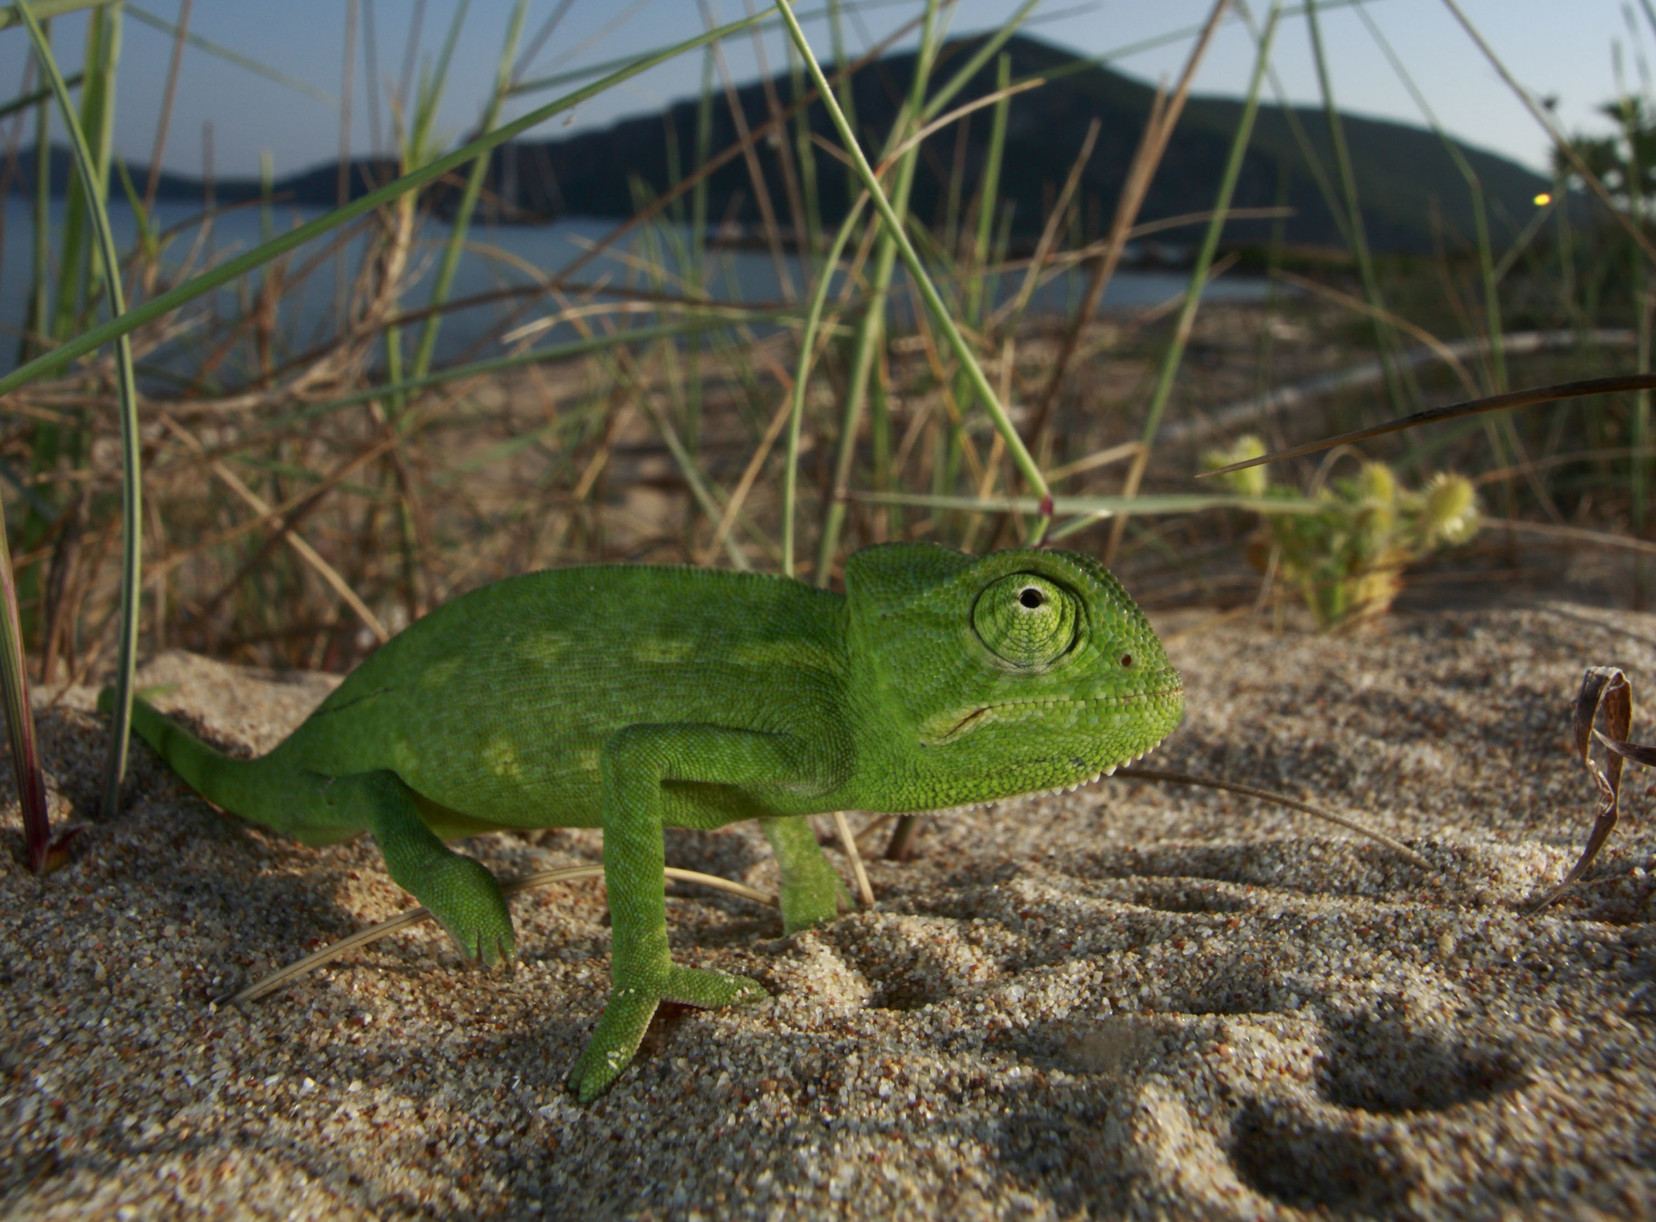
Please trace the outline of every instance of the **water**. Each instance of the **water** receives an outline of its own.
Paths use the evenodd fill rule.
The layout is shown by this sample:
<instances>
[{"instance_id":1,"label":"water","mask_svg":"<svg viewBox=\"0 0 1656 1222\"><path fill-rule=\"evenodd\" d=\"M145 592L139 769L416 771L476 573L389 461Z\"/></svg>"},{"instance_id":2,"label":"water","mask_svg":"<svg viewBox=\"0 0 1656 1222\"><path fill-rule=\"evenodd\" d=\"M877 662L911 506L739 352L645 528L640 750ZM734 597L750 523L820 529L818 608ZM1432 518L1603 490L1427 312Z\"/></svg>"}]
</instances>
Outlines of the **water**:
<instances>
[{"instance_id":1,"label":"water","mask_svg":"<svg viewBox=\"0 0 1656 1222\"><path fill-rule=\"evenodd\" d=\"M532 287L574 263L614 227L609 220L571 220L533 227L473 225L449 298L497 294L499 299L445 315L437 345L436 364L501 355L500 331L548 316L556 308L551 301L507 294ZM156 207L155 223L169 235L162 262L172 276L188 265L196 271L255 247L270 236L323 214L321 209L246 207L226 212L203 229L196 202L162 202ZM684 293L684 284L653 281L647 266L682 267L679 254L689 247L686 228L668 226L630 236L621 253L599 255L579 271L565 293L574 300L617 305L631 292ZM5 201L3 240L0 247L0 374L13 368L30 285L33 208L15 195ZM301 285L285 284L279 311L277 362L325 343L336 331L337 260L329 255ZM715 300L764 306L786 300L775 260L767 250L711 249L705 264L706 290ZM1120 271L1111 279L1104 304L1115 308L1160 303L1183 292L1188 278L1180 272ZM427 305L447 226L434 220L421 228L410 261L414 274L399 303L405 312ZM246 308L272 272L264 268L184 308L199 325L213 314L231 318ZM1068 312L1084 290L1084 277L1071 271L1042 287L1031 303L1034 312ZM147 357L146 363L183 372L193 368L198 355L195 338L190 335ZM1258 300L1265 293L1262 281L1219 279L1205 291L1208 300ZM109 208L118 250L130 250L137 231L134 215L122 201ZM672 317L634 298L625 317L631 325L649 325ZM326 249L327 237L285 256L289 277ZM783 260L796 302L809 291L807 273L791 254ZM536 346L575 340L580 332L567 322L535 336ZM220 381L231 384L246 374L252 355L242 352L220 369ZM1018 291L1019 273L1001 276L992 287L999 301ZM348 284L361 261L361 240L346 249L344 276ZM53 205L53 245L61 233L65 208L61 201ZM410 353L423 322L404 331Z\"/></svg>"}]
</instances>

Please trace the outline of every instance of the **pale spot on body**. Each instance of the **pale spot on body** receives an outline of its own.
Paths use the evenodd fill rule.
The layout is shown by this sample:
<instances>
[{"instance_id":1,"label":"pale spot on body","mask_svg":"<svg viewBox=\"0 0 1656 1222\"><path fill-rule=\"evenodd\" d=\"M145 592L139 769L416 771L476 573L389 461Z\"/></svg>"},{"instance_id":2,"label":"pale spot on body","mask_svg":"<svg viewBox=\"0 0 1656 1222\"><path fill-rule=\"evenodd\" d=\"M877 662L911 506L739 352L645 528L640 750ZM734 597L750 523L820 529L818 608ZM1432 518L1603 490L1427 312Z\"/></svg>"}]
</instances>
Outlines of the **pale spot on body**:
<instances>
[{"instance_id":1,"label":"pale spot on body","mask_svg":"<svg viewBox=\"0 0 1656 1222\"><path fill-rule=\"evenodd\" d=\"M526 661L537 662L544 665L556 662L572 640L570 634L553 631L539 631L531 634L516 647L517 656Z\"/></svg>"},{"instance_id":2,"label":"pale spot on body","mask_svg":"<svg viewBox=\"0 0 1656 1222\"><path fill-rule=\"evenodd\" d=\"M480 758L485 768L494 775L504 780L521 780L523 775L523 767L514 740L504 736L497 736L484 743L481 749Z\"/></svg>"},{"instance_id":3,"label":"pale spot on body","mask_svg":"<svg viewBox=\"0 0 1656 1222\"><path fill-rule=\"evenodd\" d=\"M840 659L835 652L812 641L794 641L785 643L773 642L745 642L732 645L725 650L723 660L735 666L770 674L781 668L815 670L833 672L840 668Z\"/></svg>"},{"instance_id":4,"label":"pale spot on body","mask_svg":"<svg viewBox=\"0 0 1656 1222\"><path fill-rule=\"evenodd\" d=\"M649 637L634 643L632 656L634 661L641 664L680 664L695 656L697 645L693 639L677 638Z\"/></svg>"},{"instance_id":5,"label":"pale spot on body","mask_svg":"<svg viewBox=\"0 0 1656 1222\"><path fill-rule=\"evenodd\" d=\"M455 678L463 666L463 660L457 656L444 659L440 659L430 663L418 677L418 686L428 689L443 689L448 687Z\"/></svg>"}]
</instances>

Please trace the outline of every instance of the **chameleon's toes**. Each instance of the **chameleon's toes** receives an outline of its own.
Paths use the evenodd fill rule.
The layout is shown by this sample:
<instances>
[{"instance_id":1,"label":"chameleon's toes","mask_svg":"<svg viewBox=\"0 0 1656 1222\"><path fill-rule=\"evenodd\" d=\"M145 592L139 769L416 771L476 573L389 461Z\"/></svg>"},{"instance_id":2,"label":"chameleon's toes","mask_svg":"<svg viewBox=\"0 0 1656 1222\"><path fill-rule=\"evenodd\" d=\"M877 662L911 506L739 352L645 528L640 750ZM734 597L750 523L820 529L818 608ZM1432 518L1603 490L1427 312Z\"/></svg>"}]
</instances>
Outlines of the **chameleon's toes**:
<instances>
[{"instance_id":1,"label":"chameleon's toes","mask_svg":"<svg viewBox=\"0 0 1656 1222\"><path fill-rule=\"evenodd\" d=\"M567 1084L581 1105L587 1105L608 1089L630 1063L633 1053L620 1048L599 1047L594 1038L588 1045L567 1078Z\"/></svg>"},{"instance_id":2,"label":"chameleon's toes","mask_svg":"<svg viewBox=\"0 0 1656 1222\"><path fill-rule=\"evenodd\" d=\"M659 995L653 990L618 987L613 989L595 1030L566 1080L582 1105L589 1103L609 1087L631 1061L659 1003Z\"/></svg>"},{"instance_id":3,"label":"chameleon's toes","mask_svg":"<svg viewBox=\"0 0 1656 1222\"><path fill-rule=\"evenodd\" d=\"M490 968L502 963L510 962L514 958L515 944L512 930L508 928L503 932L482 932L476 935L477 941L465 940L460 942L462 954L468 959L475 960L483 967Z\"/></svg>"},{"instance_id":4,"label":"chameleon's toes","mask_svg":"<svg viewBox=\"0 0 1656 1222\"><path fill-rule=\"evenodd\" d=\"M485 866L473 859L454 854L442 861L440 872L415 894L454 939L463 955L489 966L511 958L515 949L515 938L511 918L497 881Z\"/></svg>"},{"instance_id":5,"label":"chameleon's toes","mask_svg":"<svg viewBox=\"0 0 1656 1222\"><path fill-rule=\"evenodd\" d=\"M508 915L503 926L494 921L495 914L490 913L474 927L455 937L465 957L478 961L483 967L490 968L513 959L515 950L515 937Z\"/></svg>"},{"instance_id":6,"label":"chameleon's toes","mask_svg":"<svg viewBox=\"0 0 1656 1222\"><path fill-rule=\"evenodd\" d=\"M670 968L665 986L661 991L662 999L702 1008L755 1004L769 995L759 982L747 977L715 971L674 966Z\"/></svg>"},{"instance_id":7,"label":"chameleon's toes","mask_svg":"<svg viewBox=\"0 0 1656 1222\"><path fill-rule=\"evenodd\" d=\"M657 984L645 986L616 985L593 1034L566 1081L584 1105L606 1090L630 1063L661 1000L705 1008L756 1003L768 996L761 983L746 977L714 971L671 966Z\"/></svg>"}]
</instances>

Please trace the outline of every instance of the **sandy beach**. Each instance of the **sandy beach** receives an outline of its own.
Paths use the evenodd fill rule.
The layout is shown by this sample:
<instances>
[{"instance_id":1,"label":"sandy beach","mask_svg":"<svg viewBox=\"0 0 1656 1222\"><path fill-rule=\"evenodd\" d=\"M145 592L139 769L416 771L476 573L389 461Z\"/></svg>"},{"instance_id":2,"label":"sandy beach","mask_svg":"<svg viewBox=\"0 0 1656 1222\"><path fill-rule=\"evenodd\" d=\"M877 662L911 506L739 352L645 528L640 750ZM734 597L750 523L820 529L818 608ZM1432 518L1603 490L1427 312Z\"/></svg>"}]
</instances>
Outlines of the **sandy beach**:
<instances>
[{"instance_id":1,"label":"sandy beach","mask_svg":"<svg viewBox=\"0 0 1656 1222\"><path fill-rule=\"evenodd\" d=\"M605 998L609 937L601 884L573 881L514 898L520 956L511 970L471 971L432 925L398 934L242 1008L211 1000L412 903L388 878L371 842L308 850L216 814L136 743L125 812L85 828L69 866L43 880L26 873L9 765L0 781L8 853L1 855L0 1213L13 1218L970 1218L1636 1217L1656 1215L1656 975L1649 773L1629 771L1624 824L1583 886L1538 918L1522 914L1575 859L1592 820L1593 786L1570 753L1569 708L1586 665L1622 665L1641 696L1656 689L1656 616L1560 604L1398 615L1374 632L1335 638L1188 613L1159 622L1190 691L1186 722L1146 764L1265 786L1358 816L1426 855L1429 872L1345 831L1241 797L1122 779L928 821L915 862L870 864L878 906L788 940L774 911L686 884L670 884L669 923L678 960L757 976L774 996L751 1010L661 1014L633 1068L593 1107L579 1108L561 1085ZM176 683L170 705L225 745L268 748L328 690L325 677L260 676L174 653L146 668L144 681ZM87 689L40 693L41 731L56 817L96 810L104 738ZM775 865L755 828L669 836L668 862L775 890ZM597 832L479 837L470 848L502 876L598 860Z\"/></svg>"}]
</instances>

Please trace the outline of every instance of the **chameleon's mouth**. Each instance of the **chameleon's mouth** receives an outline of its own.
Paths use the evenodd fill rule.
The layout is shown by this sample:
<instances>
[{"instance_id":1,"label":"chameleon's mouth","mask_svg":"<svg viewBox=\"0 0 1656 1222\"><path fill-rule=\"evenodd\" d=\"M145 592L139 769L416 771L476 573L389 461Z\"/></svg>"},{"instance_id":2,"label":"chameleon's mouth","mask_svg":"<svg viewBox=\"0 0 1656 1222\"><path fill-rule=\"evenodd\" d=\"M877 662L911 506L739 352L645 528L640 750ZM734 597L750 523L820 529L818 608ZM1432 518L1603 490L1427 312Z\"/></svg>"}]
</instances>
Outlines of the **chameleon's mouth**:
<instances>
[{"instance_id":1,"label":"chameleon's mouth","mask_svg":"<svg viewBox=\"0 0 1656 1222\"><path fill-rule=\"evenodd\" d=\"M1126 695L1073 698L1046 698L1010 701L973 707L962 715L949 713L921 727L921 741L929 746L942 745L952 742L985 724L999 719L998 715L1019 710L1034 710L1059 705L1090 706L1104 704L1122 707L1143 703L1159 703L1171 697L1183 697L1183 681L1176 681L1164 689Z\"/></svg>"},{"instance_id":2,"label":"chameleon's mouth","mask_svg":"<svg viewBox=\"0 0 1656 1222\"><path fill-rule=\"evenodd\" d=\"M990 712L990 706L984 706L973 710L942 735L939 741L947 741L966 732L981 718Z\"/></svg>"}]
</instances>

